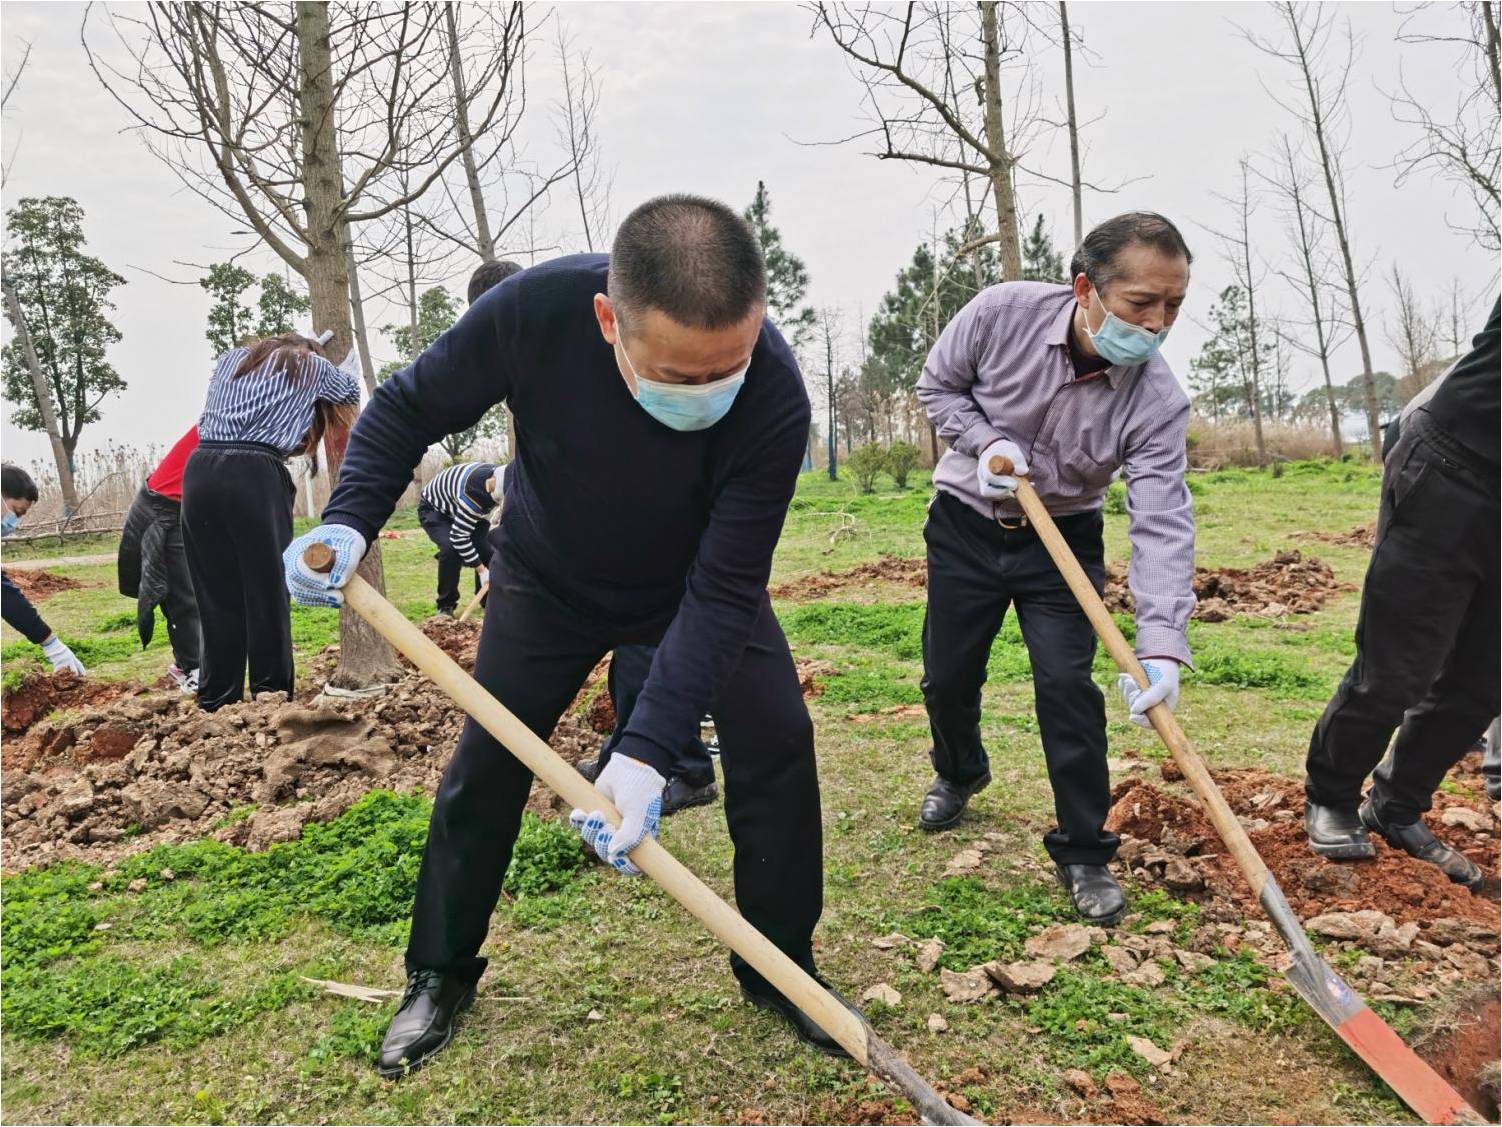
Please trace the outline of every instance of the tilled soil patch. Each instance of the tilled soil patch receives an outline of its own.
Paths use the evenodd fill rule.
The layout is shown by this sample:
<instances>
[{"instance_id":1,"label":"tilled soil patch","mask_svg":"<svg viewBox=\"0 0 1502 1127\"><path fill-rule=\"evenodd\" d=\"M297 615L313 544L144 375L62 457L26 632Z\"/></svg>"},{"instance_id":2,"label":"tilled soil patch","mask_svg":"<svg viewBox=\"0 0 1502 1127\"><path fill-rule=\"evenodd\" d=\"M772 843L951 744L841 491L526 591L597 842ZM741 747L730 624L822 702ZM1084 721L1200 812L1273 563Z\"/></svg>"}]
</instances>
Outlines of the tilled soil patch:
<instances>
[{"instance_id":1,"label":"tilled soil patch","mask_svg":"<svg viewBox=\"0 0 1502 1127\"><path fill-rule=\"evenodd\" d=\"M1333 596L1356 588L1336 579L1330 566L1320 559L1290 549L1250 569L1227 568L1195 570L1192 585L1198 600L1192 618L1207 622L1220 622L1239 615L1274 617L1319 611ZM1104 597L1110 611L1134 614L1135 604L1125 573L1111 572L1107 578Z\"/></svg>"},{"instance_id":2,"label":"tilled soil patch","mask_svg":"<svg viewBox=\"0 0 1502 1127\"><path fill-rule=\"evenodd\" d=\"M845 600L863 602L878 601L903 590L923 590L926 586L926 561L883 555L878 560L838 572L823 571L778 584L768 590L772 598L800 602L815 601L839 594Z\"/></svg>"},{"instance_id":3,"label":"tilled soil patch","mask_svg":"<svg viewBox=\"0 0 1502 1127\"><path fill-rule=\"evenodd\" d=\"M59 592L88 586L79 580L38 569L10 569L4 573L31 603L39 603Z\"/></svg>"},{"instance_id":4,"label":"tilled soil patch","mask_svg":"<svg viewBox=\"0 0 1502 1127\"><path fill-rule=\"evenodd\" d=\"M1319 530L1309 531L1299 534L1322 542L1338 546L1371 550L1375 544L1376 522L1371 522L1344 532L1331 532Z\"/></svg>"}]
</instances>

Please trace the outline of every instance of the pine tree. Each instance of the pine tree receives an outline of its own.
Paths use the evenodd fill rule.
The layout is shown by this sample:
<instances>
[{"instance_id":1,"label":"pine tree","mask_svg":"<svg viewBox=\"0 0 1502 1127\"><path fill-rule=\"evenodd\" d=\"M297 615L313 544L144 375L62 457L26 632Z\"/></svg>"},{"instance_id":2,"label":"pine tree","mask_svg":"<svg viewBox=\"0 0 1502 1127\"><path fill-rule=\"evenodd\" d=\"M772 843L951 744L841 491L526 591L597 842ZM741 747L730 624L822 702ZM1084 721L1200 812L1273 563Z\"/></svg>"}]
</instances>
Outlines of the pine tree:
<instances>
[{"instance_id":1,"label":"pine tree","mask_svg":"<svg viewBox=\"0 0 1502 1127\"><path fill-rule=\"evenodd\" d=\"M1023 246L1023 280L1062 283L1069 282L1066 265L1062 256L1055 248L1050 236L1044 227L1044 217L1040 212Z\"/></svg>"},{"instance_id":2,"label":"pine tree","mask_svg":"<svg viewBox=\"0 0 1502 1127\"><path fill-rule=\"evenodd\" d=\"M767 304L770 317L795 349L805 341L815 326L816 316L814 307L804 304L810 283L804 261L784 248L781 233L772 225L770 197L764 182L759 181L754 200L744 213L744 217L751 226L761 248L767 275Z\"/></svg>"}]
</instances>

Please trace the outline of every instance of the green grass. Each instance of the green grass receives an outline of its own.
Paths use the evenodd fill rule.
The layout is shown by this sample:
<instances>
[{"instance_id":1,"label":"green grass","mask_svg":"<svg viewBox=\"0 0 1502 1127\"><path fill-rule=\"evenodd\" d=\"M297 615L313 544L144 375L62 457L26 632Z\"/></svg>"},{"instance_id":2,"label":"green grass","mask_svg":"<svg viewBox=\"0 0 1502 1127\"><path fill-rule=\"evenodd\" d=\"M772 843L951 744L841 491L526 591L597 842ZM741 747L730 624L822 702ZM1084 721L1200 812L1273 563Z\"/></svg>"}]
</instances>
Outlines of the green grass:
<instances>
[{"instance_id":1,"label":"green grass","mask_svg":"<svg viewBox=\"0 0 1502 1127\"><path fill-rule=\"evenodd\" d=\"M741 1003L720 946L658 889L588 864L567 826L528 818L483 953L491 962L476 1003L441 1062L397 1084L379 1081L370 1064L393 1008L316 994L301 976L397 988L428 804L421 796L373 795L334 822L254 856L210 840L164 846L104 871L75 863L8 875L1 884L4 1044L0 1065L9 1120L201 1122L733 1122L755 1111L771 1123L853 1119L861 1101L889 1096L852 1065L808 1054L772 1018ZM1297 1001L1267 989L1266 970L1242 955L1144 992L1108 981L1098 953L1084 955L1035 998L953 1007L905 951L873 952L871 937L890 931L945 938L947 968L1020 956L1027 935L1069 915L1039 845L1053 817L1022 637L1010 615L989 661L981 727L996 779L952 833L926 836L913 828L918 801L932 777L924 717L880 711L920 703L923 592L885 603L777 605L796 655L834 664L811 708L817 734L824 822L825 909L817 936L820 970L850 998L885 980L904 994L900 1007L871 1007L877 1029L931 1079L944 1081L979 1063L990 1078L958 1087L993 1122L1026 1106L1073 1118L1062 1068L1142 1070L1124 1036L1194 1040L1188 1065L1150 1089L1169 1121L1412 1121L1381 1086ZM1357 596L1349 592L1312 616L1191 625L1198 672L1186 679L1178 717L1210 763L1299 771L1310 728L1350 657ZM1290 465L1280 479L1245 469L1192 476L1201 566L1249 566L1291 546L1328 559L1340 579L1359 584L1367 554L1309 541L1308 530L1345 531L1374 518L1379 479L1360 465ZM892 556L921 558L927 475L902 492L883 479L869 497L814 473L802 478L773 567L773 583ZM155 680L169 659L164 628L143 654L110 565L59 568L89 586L56 594L40 610L66 639L88 643L94 675ZM721 896L734 897L723 805L688 811L663 823L663 843ZM382 542L390 597L413 620L432 611L432 546L416 537ZM1126 723L1108 662L1099 657L1113 758L1162 759L1156 736ZM1159 891L1131 890L1136 927L1172 919L1180 942L1195 923L1197 907ZM298 664L338 637L333 611L294 610ZM1006 835L977 877L942 879L949 858L987 832ZM1118 487L1106 502L1107 557L1120 566L1129 552L1124 497ZM8 683L37 653L6 628L2 651ZM927 1013L943 1012L953 1031L935 1038L923 1028ZM110 554L115 543L100 537L65 554ZM253 815L247 803L224 823ZM409 508L392 525L415 525Z\"/></svg>"}]
</instances>

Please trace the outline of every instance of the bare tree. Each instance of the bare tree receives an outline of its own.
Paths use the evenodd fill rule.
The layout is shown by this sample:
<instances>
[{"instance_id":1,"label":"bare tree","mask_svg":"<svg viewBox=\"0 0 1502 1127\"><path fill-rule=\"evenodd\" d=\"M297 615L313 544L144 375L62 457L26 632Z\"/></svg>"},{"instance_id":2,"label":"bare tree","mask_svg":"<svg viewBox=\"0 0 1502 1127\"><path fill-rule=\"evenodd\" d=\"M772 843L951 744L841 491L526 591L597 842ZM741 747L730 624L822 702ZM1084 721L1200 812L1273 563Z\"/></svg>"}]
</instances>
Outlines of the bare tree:
<instances>
[{"instance_id":1,"label":"bare tree","mask_svg":"<svg viewBox=\"0 0 1502 1127\"><path fill-rule=\"evenodd\" d=\"M818 3L811 8L816 22L853 63L865 89L865 102L878 123L871 132L881 137L884 146L875 153L878 158L902 160L984 177L992 192L997 222L995 232L981 241L999 243L1004 274L1015 279L1021 276L1021 247L1015 194L1016 156L1009 144L1001 81L1002 59L1019 56L1021 47L1010 39L995 0L982 0L974 9L974 19L961 29L955 27L955 13L969 11L940 4L908 4L899 9L863 5ZM962 68L961 81L954 82L954 67Z\"/></svg>"},{"instance_id":2,"label":"bare tree","mask_svg":"<svg viewBox=\"0 0 1502 1127\"><path fill-rule=\"evenodd\" d=\"M1366 403L1371 457L1380 459L1381 435L1376 388L1366 325L1359 296L1360 280L1352 251L1347 209L1343 161L1349 122L1346 92L1355 52L1354 38L1346 24L1344 58L1331 57L1334 20L1325 14L1323 4L1281 0L1273 5L1286 30L1286 46L1244 30L1243 34L1258 50L1293 67L1297 72L1293 82L1302 100L1286 102L1274 96L1275 101L1299 121L1314 144L1326 189L1330 219L1336 235L1347 291L1348 309L1362 358L1362 382Z\"/></svg>"},{"instance_id":3,"label":"bare tree","mask_svg":"<svg viewBox=\"0 0 1502 1127\"><path fill-rule=\"evenodd\" d=\"M1399 385L1400 392L1405 400L1415 395L1438 375L1438 344L1440 333L1438 319L1426 312L1415 293L1411 282L1395 262L1391 267L1387 279L1394 303L1390 318L1384 327L1384 335L1398 354L1403 371Z\"/></svg>"},{"instance_id":4,"label":"bare tree","mask_svg":"<svg viewBox=\"0 0 1502 1127\"><path fill-rule=\"evenodd\" d=\"M831 481L838 481L837 416L836 369L839 362L839 338L841 331L841 315L837 309L825 307L819 311L819 326L824 357L824 392L826 403L826 434L828 461L827 473Z\"/></svg>"},{"instance_id":5,"label":"bare tree","mask_svg":"<svg viewBox=\"0 0 1502 1127\"><path fill-rule=\"evenodd\" d=\"M35 350L19 299L8 276L0 276L5 312L13 327L19 352L30 376L37 405L57 468L63 500L64 517L70 516L78 509L79 502L70 459L53 403L52 392ZM3 91L0 95L0 117L3 115L29 61L32 45L28 42L14 70L5 78ZM13 148L11 155L0 167L0 185L7 180L17 151Z\"/></svg>"},{"instance_id":6,"label":"bare tree","mask_svg":"<svg viewBox=\"0 0 1502 1127\"><path fill-rule=\"evenodd\" d=\"M1060 0L1058 4L1063 46L1067 117L1067 126L1071 163L1071 188L1073 215L1074 246L1078 247L1083 241L1082 199L1078 126L1075 108L1072 51L1072 38L1068 17L1066 0Z\"/></svg>"},{"instance_id":7,"label":"bare tree","mask_svg":"<svg viewBox=\"0 0 1502 1127\"><path fill-rule=\"evenodd\" d=\"M1265 467L1269 462L1264 437L1262 411L1262 360L1263 346L1259 346L1256 306L1256 289L1263 275L1254 265L1251 244L1250 216L1255 204L1249 182L1250 172L1248 159L1244 155L1239 162L1241 173L1241 191L1235 196L1216 195L1232 209L1236 225L1230 233L1213 231L1222 242L1223 256L1232 269L1236 284L1245 294L1247 305L1247 340L1241 340L1239 330L1236 350L1249 414L1252 420L1259 464Z\"/></svg>"},{"instance_id":8,"label":"bare tree","mask_svg":"<svg viewBox=\"0 0 1502 1127\"><path fill-rule=\"evenodd\" d=\"M379 219L423 196L462 155L464 145L447 92L452 62L443 40L444 9L437 6L375 6L300 2L226 5L156 3L117 11L107 9L92 30L111 39L108 57L91 37L92 4L85 8L80 35L92 72L133 119L147 145L186 185L237 221L248 221L256 235L307 282L315 327L333 332L330 350L341 356L351 347L350 226ZM342 613L340 663L332 683L358 689L394 680L399 672L393 649L358 616ZM483 68L490 79L466 90L466 107L475 135L486 133L508 103L499 63ZM359 570L380 589L385 588L378 545L374 545ZM343 436L332 436L327 453L332 476L342 456Z\"/></svg>"},{"instance_id":9,"label":"bare tree","mask_svg":"<svg viewBox=\"0 0 1502 1127\"><path fill-rule=\"evenodd\" d=\"M1502 145L1499 141L1499 127L1502 123L1502 74L1499 70L1498 2L1482 0L1461 5L1444 5L1440 9L1447 17L1460 8L1469 21L1466 35L1437 34L1420 26L1431 6L1423 3L1407 10L1397 41L1407 45L1459 44L1464 57L1458 72L1453 104L1447 109L1425 105L1409 88L1399 68L1397 89L1388 95L1395 120L1413 128L1413 139L1398 153L1392 164L1399 186L1412 175L1432 170L1451 182L1470 199L1474 211L1469 221L1453 226L1476 237L1483 246L1496 252L1502 245L1499 228L1499 183L1502 179Z\"/></svg>"},{"instance_id":10,"label":"bare tree","mask_svg":"<svg viewBox=\"0 0 1502 1127\"><path fill-rule=\"evenodd\" d=\"M569 156L570 173L586 251L593 252L605 243L610 227L609 202L612 180L602 169L598 122L598 110L602 88L588 53L575 48L560 26L557 33L556 52L564 86L562 99L557 109L561 147Z\"/></svg>"},{"instance_id":11,"label":"bare tree","mask_svg":"<svg viewBox=\"0 0 1502 1127\"><path fill-rule=\"evenodd\" d=\"M1331 430L1333 457L1343 458L1344 446L1340 426L1340 410L1330 370L1330 356L1342 340L1340 313L1330 278L1333 265L1326 250L1324 236L1328 226L1309 205L1307 175L1288 136L1281 137L1277 168L1263 178L1283 196L1290 235L1296 255L1295 269L1277 272L1298 292L1301 301L1309 308L1309 318L1303 323L1314 330L1314 341L1311 345L1304 334L1295 332L1282 335L1293 347L1317 358L1320 362Z\"/></svg>"}]
</instances>

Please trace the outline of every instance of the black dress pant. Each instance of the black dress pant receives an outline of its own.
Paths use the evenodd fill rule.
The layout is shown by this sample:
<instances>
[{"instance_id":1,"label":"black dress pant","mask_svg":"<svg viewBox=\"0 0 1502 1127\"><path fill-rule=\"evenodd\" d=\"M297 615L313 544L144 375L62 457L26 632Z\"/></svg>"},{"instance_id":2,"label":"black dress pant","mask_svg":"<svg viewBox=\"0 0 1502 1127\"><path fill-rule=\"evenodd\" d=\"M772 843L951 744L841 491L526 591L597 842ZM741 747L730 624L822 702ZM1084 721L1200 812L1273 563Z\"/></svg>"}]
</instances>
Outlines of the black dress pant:
<instances>
[{"instance_id":1,"label":"black dress pant","mask_svg":"<svg viewBox=\"0 0 1502 1127\"><path fill-rule=\"evenodd\" d=\"M259 444L201 442L185 466L182 523L188 564L201 622L202 648L198 697L199 706L209 712L243 698L248 663L251 694L269 691L293 693L294 679L289 600L281 555L291 541L294 487L280 451Z\"/></svg>"},{"instance_id":2,"label":"black dress pant","mask_svg":"<svg viewBox=\"0 0 1502 1127\"><path fill-rule=\"evenodd\" d=\"M811 936L822 909L822 834L812 726L789 649L766 597L739 666L712 707L720 737L727 823L734 850L734 879L738 906L745 918L798 963L812 970ZM407 960L408 969L435 968L477 981L487 961L478 957L509 861L532 780L531 772L473 720L467 721L437 794L418 880ZM493 555L490 596L474 669L475 678L538 736L545 739L603 654L623 644L657 644L668 623L621 637L593 617L576 613L549 592L501 546ZM767 990L761 975L733 956L734 973L751 989Z\"/></svg>"},{"instance_id":3,"label":"black dress pant","mask_svg":"<svg viewBox=\"0 0 1502 1127\"><path fill-rule=\"evenodd\" d=\"M656 650L655 646L623 645L613 651L608 673L608 688L616 715L615 727L602 752L599 766L602 770L626 729L631 714L647 678ZM703 787L714 781L714 767L708 750L695 732L692 738L681 745L678 756L669 774L669 778L683 778L690 786Z\"/></svg>"},{"instance_id":4,"label":"black dress pant","mask_svg":"<svg viewBox=\"0 0 1502 1127\"><path fill-rule=\"evenodd\" d=\"M438 572L436 605L439 614L456 610L459 599L459 582L465 563L453 545L451 537L452 519L424 501L420 499L417 512L419 523L437 549L435 557L438 563ZM482 563L488 563L491 551L488 541L490 526L483 520L476 528L472 537L472 543ZM476 569L474 581L474 592L480 591L481 583Z\"/></svg>"},{"instance_id":5,"label":"black dress pant","mask_svg":"<svg viewBox=\"0 0 1502 1127\"><path fill-rule=\"evenodd\" d=\"M1356 631L1357 654L1313 732L1306 762L1309 801L1352 811L1359 803L1363 782L1375 770L1372 795L1381 819L1393 825L1410 825L1431 808L1433 792L1499 711L1499 538L1497 472L1476 466L1431 424L1422 408L1411 414L1385 464L1376 540L1365 580ZM1384 761L1395 729L1398 737Z\"/></svg>"},{"instance_id":6,"label":"black dress pant","mask_svg":"<svg viewBox=\"0 0 1502 1127\"><path fill-rule=\"evenodd\" d=\"M981 697L990 652L1009 606L1014 606L1032 667L1036 713L1055 804L1057 826L1044 835L1045 848L1057 863L1106 864L1114 855L1120 839L1102 828L1110 806L1104 699L1091 674L1097 639L1087 618L1040 540L1029 526L1008 530L942 490L931 504L924 533L927 546L928 596L923 635L924 673L922 688L933 740L932 760L938 775L957 785L969 784L989 771L988 760L980 735ZM1104 584L1102 516L1097 512L1059 517L1055 522L1098 592Z\"/></svg>"}]
</instances>

